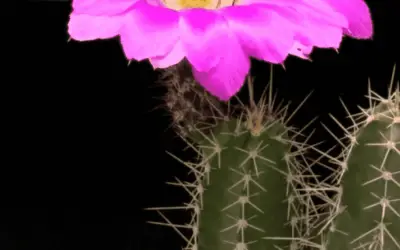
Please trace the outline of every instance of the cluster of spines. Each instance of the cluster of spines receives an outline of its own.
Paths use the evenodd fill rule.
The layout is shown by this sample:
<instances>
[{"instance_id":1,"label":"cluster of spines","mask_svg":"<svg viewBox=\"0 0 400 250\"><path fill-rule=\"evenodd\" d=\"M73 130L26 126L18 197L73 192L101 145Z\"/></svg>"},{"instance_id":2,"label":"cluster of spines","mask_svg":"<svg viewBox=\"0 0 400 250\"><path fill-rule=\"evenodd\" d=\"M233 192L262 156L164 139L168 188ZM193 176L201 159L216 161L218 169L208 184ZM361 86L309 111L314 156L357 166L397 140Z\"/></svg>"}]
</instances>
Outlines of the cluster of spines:
<instances>
[{"instance_id":1,"label":"cluster of spines","mask_svg":"<svg viewBox=\"0 0 400 250\"><path fill-rule=\"evenodd\" d=\"M215 124L214 118L226 115L227 109L226 105L215 97L211 95L200 86L193 78L190 66L187 61L182 61L182 62L169 68L163 72L160 83L165 86L167 91L163 101L164 101L163 107L167 109L171 115L173 128L181 135L186 136L194 129L193 125L200 126L203 128L207 128Z\"/></svg>"}]
</instances>

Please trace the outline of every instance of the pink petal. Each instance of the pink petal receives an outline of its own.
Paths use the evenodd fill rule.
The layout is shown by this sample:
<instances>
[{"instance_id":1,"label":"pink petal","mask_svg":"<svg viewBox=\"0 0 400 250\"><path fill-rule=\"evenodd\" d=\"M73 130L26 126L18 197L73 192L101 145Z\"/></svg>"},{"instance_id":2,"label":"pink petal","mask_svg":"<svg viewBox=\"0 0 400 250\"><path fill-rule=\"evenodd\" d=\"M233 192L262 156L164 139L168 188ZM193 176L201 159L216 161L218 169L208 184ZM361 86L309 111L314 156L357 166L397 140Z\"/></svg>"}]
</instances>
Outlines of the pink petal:
<instances>
[{"instance_id":1,"label":"pink petal","mask_svg":"<svg viewBox=\"0 0 400 250\"><path fill-rule=\"evenodd\" d=\"M98 39L107 39L118 35L123 19L124 13L133 7L138 0L73 0L72 5L73 8L68 25L68 31L71 37L72 38L79 41L84 41Z\"/></svg>"},{"instance_id":2,"label":"pink petal","mask_svg":"<svg viewBox=\"0 0 400 250\"><path fill-rule=\"evenodd\" d=\"M291 55L296 56L303 59L309 59L309 55L310 55L313 49L313 46L307 46L296 41L289 52Z\"/></svg>"},{"instance_id":3,"label":"pink petal","mask_svg":"<svg viewBox=\"0 0 400 250\"><path fill-rule=\"evenodd\" d=\"M71 14L70 19L68 25L68 32L71 37L72 38L79 41L85 41L99 39L105 39L113 37L118 35L122 22L122 17L114 16L116 17L98 16L93 16L82 14Z\"/></svg>"},{"instance_id":4,"label":"pink petal","mask_svg":"<svg viewBox=\"0 0 400 250\"><path fill-rule=\"evenodd\" d=\"M298 18L318 19L324 23L336 26L347 27L348 25L347 19L345 17L342 13L338 13L331 5L325 2L325 0L286 0L282 1L278 0L241 0L240 4L246 5L253 4L262 4L269 7L269 9L274 10L282 16L290 19L290 21L297 20L301 20ZM292 13L294 9L296 13Z\"/></svg>"},{"instance_id":5,"label":"pink petal","mask_svg":"<svg viewBox=\"0 0 400 250\"><path fill-rule=\"evenodd\" d=\"M300 3L296 6L296 10L304 17L300 21L293 23L297 30L295 40L305 47L309 48L313 46L323 48L339 48L343 37L343 30L349 26L347 20L343 14L339 13L323 0L298 0Z\"/></svg>"},{"instance_id":6,"label":"pink petal","mask_svg":"<svg viewBox=\"0 0 400 250\"><path fill-rule=\"evenodd\" d=\"M362 0L324 0L328 3L335 9L340 12L348 19L349 25L348 29L346 31L347 34L356 38L363 39L371 38L373 31L373 26L369 9L365 2Z\"/></svg>"},{"instance_id":7,"label":"pink petal","mask_svg":"<svg viewBox=\"0 0 400 250\"><path fill-rule=\"evenodd\" d=\"M293 29L295 33L294 40L296 41L297 45L292 44L292 46L289 53L296 56L306 59L314 46L322 48L337 48L339 47L343 37L343 29L348 28L348 23L343 14L339 13L323 0L287 0L283 1L269 0L241 0L250 3L256 3L265 5L270 11L274 11L280 15L287 22L282 21L280 27L286 31L292 32ZM297 11L294 13L291 11L293 10Z\"/></svg>"},{"instance_id":8,"label":"pink petal","mask_svg":"<svg viewBox=\"0 0 400 250\"><path fill-rule=\"evenodd\" d=\"M72 4L73 12L78 14L99 15L118 15L124 13L139 0L73 0Z\"/></svg>"},{"instance_id":9,"label":"pink petal","mask_svg":"<svg viewBox=\"0 0 400 250\"><path fill-rule=\"evenodd\" d=\"M279 7L283 7L287 8L288 7L292 7L298 5L298 4L303 2L303 0L287 0L283 1L269 0L240 0L238 3L238 4L243 5L249 5L259 3L268 5L272 7L272 6Z\"/></svg>"},{"instance_id":10,"label":"pink petal","mask_svg":"<svg viewBox=\"0 0 400 250\"><path fill-rule=\"evenodd\" d=\"M298 6L296 6L296 10L301 13L304 17L309 20L318 21L322 25L328 25L346 28L348 27L348 23L347 19L343 14L338 12L327 3L323 0L298 0L299 2ZM348 0L351 1L353 0Z\"/></svg>"},{"instance_id":11,"label":"pink petal","mask_svg":"<svg viewBox=\"0 0 400 250\"><path fill-rule=\"evenodd\" d=\"M327 25L322 24L316 20L304 20L298 27L298 32L295 38L296 40L305 46L313 46L321 48L335 48L335 49L339 48L343 37L343 28L337 26Z\"/></svg>"},{"instance_id":12,"label":"pink petal","mask_svg":"<svg viewBox=\"0 0 400 250\"><path fill-rule=\"evenodd\" d=\"M243 85L250 68L250 61L249 59L242 50L240 44L235 37L230 37L232 38L223 41L225 46L218 52L221 58L218 64L210 70L206 72L201 72L193 68L193 74L196 80L208 91L219 98L223 101L227 101L240 90Z\"/></svg>"},{"instance_id":13,"label":"pink petal","mask_svg":"<svg viewBox=\"0 0 400 250\"><path fill-rule=\"evenodd\" d=\"M232 34L226 31L229 29L226 22L223 17L216 12L203 9L189 9L181 12L181 20L180 24L182 45L186 52L186 56L194 68L198 71L204 72L208 71L217 65L221 59L221 51L226 51L226 46L225 41L230 40L232 36Z\"/></svg>"},{"instance_id":14,"label":"pink petal","mask_svg":"<svg viewBox=\"0 0 400 250\"><path fill-rule=\"evenodd\" d=\"M162 7L158 7L143 3L138 3L133 10L126 15L125 23L120 31L121 43L127 58L130 59L141 60L149 58L164 56L172 50L179 37L179 13L173 10Z\"/></svg>"},{"instance_id":15,"label":"pink petal","mask_svg":"<svg viewBox=\"0 0 400 250\"><path fill-rule=\"evenodd\" d=\"M151 5L156 6L160 6L160 7L164 6L165 8L163 1L165 0L147 0L145 1Z\"/></svg>"},{"instance_id":16,"label":"pink petal","mask_svg":"<svg viewBox=\"0 0 400 250\"><path fill-rule=\"evenodd\" d=\"M238 38L244 50L248 55L258 59L274 63L280 63L284 61L293 45L294 31L293 26L284 18L278 15L274 10L268 9L264 6L259 4L253 4L255 5L228 7L221 10L222 15L226 18L229 26Z\"/></svg>"},{"instance_id":17,"label":"pink petal","mask_svg":"<svg viewBox=\"0 0 400 250\"><path fill-rule=\"evenodd\" d=\"M297 2L292 4L296 10L298 15L288 15L287 11L281 11L282 8L275 10L281 15L291 21L290 23L295 31L296 32L295 39L298 45L292 48L290 54L298 56L302 58L307 58L313 47L328 48L339 48L343 37L343 29L348 27L347 19L340 13L336 12L333 8L322 0L290 0Z\"/></svg>"},{"instance_id":18,"label":"pink petal","mask_svg":"<svg viewBox=\"0 0 400 250\"><path fill-rule=\"evenodd\" d=\"M153 66L155 68L167 68L180 62L185 57L185 53L183 49L182 45L180 41L178 41L173 48L166 56L150 58L150 62Z\"/></svg>"}]
</instances>

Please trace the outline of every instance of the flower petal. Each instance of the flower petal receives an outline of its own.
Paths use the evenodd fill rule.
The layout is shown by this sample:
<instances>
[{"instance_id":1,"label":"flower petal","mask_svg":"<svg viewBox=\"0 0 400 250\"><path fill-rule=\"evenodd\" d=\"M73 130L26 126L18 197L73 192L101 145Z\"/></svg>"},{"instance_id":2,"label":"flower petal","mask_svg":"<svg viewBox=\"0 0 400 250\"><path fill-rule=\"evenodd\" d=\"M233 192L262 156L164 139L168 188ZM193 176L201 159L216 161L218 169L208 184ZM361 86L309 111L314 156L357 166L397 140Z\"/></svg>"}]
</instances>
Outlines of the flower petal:
<instances>
[{"instance_id":1,"label":"flower petal","mask_svg":"<svg viewBox=\"0 0 400 250\"><path fill-rule=\"evenodd\" d=\"M304 15L303 21L298 23L299 30L296 39L305 46L314 46L322 48L339 48L343 37L343 30L349 26L346 18L342 14L337 12L323 0L303 0L304 6L301 11Z\"/></svg>"},{"instance_id":2,"label":"flower petal","mask_svg":"<svg viewBox=\"0 0 400 250\"><path fill-rule=\"evenodd\" d=\"M97 15L95 16L104 15L118 15L124 13L139 0L73 0L72 5L73 13L80 14Z\"/></svg>"},{"instance_id":3,"label":"flower petal","mask_svg":"<svg viewBox=\"0 0 400 250\"><path fill-rule=\"evenodd\" d=\"M309 45L307 46L297 41L293 44L293 45L290 51L289 52L291 55L296 56L303 59L309 59L309 55L310 55L314 47Z\"/></svg>"},{"instance_id":4,"label":"flower petal","mask_svg":"<svg viewBox=\"0 0 400 250\"><path fill-rule=\"evenodd\" d=\"M115 17L103 16L94 16L83 14L75 14L71 13L68 25L68 32L72 39L80 41L85 41L99 39L106 39L111 38L119 34L119 30L122 24L122 17L114 16Z\"/></svg>"},{"instance_id":5,"label":"flower petal","mask_svg":"<svg viewBox=\"0 0 400 250\"><path fill-rule=\"evenodd\" d=\"M242 1L246 1L247 4L261 4L268 6L268 9L273 10L281 16L284 21L285 19L287 23L281 22L285 25L279 25L286 30L294 30L295 35L294 38L295 42L292 46L289 53L296 56L306 59L314 46L322 48L337 48L339 47L343 37L343 30L348 27L348 22L344 15L338 12L323 0L287 0L283 1L269 0L240 0ZM296 11L294 14L292 10Z\"/></svg>"},{"instance_id":6,"label":"flower petal","mask_svg":"<svg viewBox=\"0 0 400 250\"><path fill-rule=\"evenodd\" d=\"M299 0L300 4L296 6L296 10L300 12L306 19L318 21L321 25L324 24L345 28L349 27L348 26L348 22L346 18L343 14L338 12L331 6L323 0Z\"/></svg>"},{"instance_id":7,"label":"flower petal","mask_svg":"<svg viewBox=\"0 0 400 250\"><path fill-rule=\"evenodd\" d=\"M238 38L245 52L250 56L255 58L273 63L280 63L284 61L293 45L294 31L293 26L284 18L280 16L273 10L269 9L262 5L258 4L253 5L229 7L221 10L222 15L226 18L229 26Z\"/></svg>"},{"instance_id":8,"label":"flower petal","mask_svg":"<svg viewBox=\"0 0 400 250\"><path fill-rule=\"evenodd\" d=\"M164 56L172 50L179 37L179 12L162 7L154 6L143 3L138 3L126 16L124 24L120 31L121 42L126 56L129 59L141 60L155 57Z\"/></svg>"},{"instance_id":9,"label":"flower petal","mask_svg":"<svg viewBox=\"0 0 400 250\"><path fill-rule=\"evenodd\" d=\"M218 64L210 70L206 72L201 72L193 68L193 74L195 79L208 91L219 98L223 101L227 101L240 90L250 69L250 59L245 54L236 38L230 35L230 39L224 40L224 47L218 52L221 58Z\"/></svg>"},{"instance_id":10,"label":"flower petal","mask_svg":"<svg viewBox=\"0 0 400 250\"><path fill-rule=\"evenodd\" d=\"M230 39L230 35L227 31L228 27L223 17L216 12L203 9L189 9L181 12L181 20L180 25L182 45L186 52L186 56L194 68L198 71L204 72L208 71L217 65L221 59L221 53L219 52L226 49L225 41Z\"/></svg>"},{"instance_id":11,"label":"flower petal","mask_svg":"<svg viewBox=\"0 0 400 250\"><path fill-rule=\"evenodd\" d=\"M80 41L84 41L98 39L106 39L119 35L119 30L123 22L123 16L128 10L132 8L138 0L73 0L72 5L73 8L68 25L68 32L73 39Z\"/></svg>"},{"instance_id":12,"label":"flower petal","mask_svg":"<svg viewBox=\"0 0 400 250\"><path fill-rule=\"evenodd\" d=\"M361 39L367 39L372 37L373 31L373 26L369 9L365 2L362 0L324 0L328 3L335 9L340 12L348 19L349 25L346 33L350 36Z\"/></svg>"},{"instance_id":13,"label":"flower petal","mask_svg":"<svg viewBox=\"0 0 400 250\"><path fill-rule=\"evenodd\" d=\"M178 41L173 48L166 56L150 58L150 62L153 66L155 68L167 68L180 62L185 57L185 53L183 49L182 45L180 41Z\"/></svg>"},{"instance_id":14,"label":"flower petal","mask_svg":"<svg viewBox=\"0 0 400 250\"><path fill-rule=\"evenodd\" d=\"M298 13L296 19L299 20L299 18L305 18L318 19L325 23L336 26L347 27L348 25L347 20L342 13L338 13L334 8L323 0L286 0L282 1L272 0L238 0L240 5L249 5L258 3L263 5L270 6L268 8L276 10L280 15L284 16L293 20L294 15L293 10ZM290 16L287 14L290 13Z\"/></svg>"},{"instance_id":15,"label":"flower petal","mask_svg":"<svg viewBox=\"0 0 400 250\"><path fill-rule=\"evenodd\" d=\"M329 25L324 25L320 23L315 20L303 20L303 22L299 25L298 32L295 38L296 40L305 46L313 46L321 48L332 48L339 49L343 36L343 28L341 27Z\"/></svg>"}]
</instances>

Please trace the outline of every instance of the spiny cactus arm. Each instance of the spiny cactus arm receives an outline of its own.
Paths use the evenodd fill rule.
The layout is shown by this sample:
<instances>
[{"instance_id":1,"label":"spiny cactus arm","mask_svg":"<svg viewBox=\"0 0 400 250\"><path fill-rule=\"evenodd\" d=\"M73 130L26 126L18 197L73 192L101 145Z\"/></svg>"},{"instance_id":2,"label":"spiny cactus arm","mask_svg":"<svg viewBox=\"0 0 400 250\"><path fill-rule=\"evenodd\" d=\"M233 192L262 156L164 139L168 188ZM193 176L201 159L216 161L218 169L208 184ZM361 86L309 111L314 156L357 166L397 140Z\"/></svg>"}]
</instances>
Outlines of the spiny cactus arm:
<instances>
[{"instance_id":1,"label":"spiny cactus arm","mask_svg":"<svg viewBox=\"0 0 400 250\"><path fill-rule=\"evenodd\" d=\"M360 114L351 116L354 125L349 129L345 129L349 142L340 156L341 167L337 173L337 181L341 185L336 197L336 202L331 210L333 219L327 228L328 235L325 250L353 250L357 249L390 250L400 250L400 95L399 86L393 91L393 80L390 85L388 98L381 97L369 89L370 108L362 110Z\"/></svg>"},{"instance_id":2,"label":"spiny cactus arm","mask_svg":"<svg viewBox=\"0 0 400 250\"><path fill-rule=\"evenodd\" d=\"M373 249L396 250L400 249L400 137L394 134L400 135L400 124L395 124L388 128L388 123L377 121L373 121L357 135L357 144L353 147L347 163L348 168L342 179L342 190L340 198L340 205L334 213L337 218L330 228L329 241L329 250L352 249L364 245Z\"/></svg>"}]
</instances>

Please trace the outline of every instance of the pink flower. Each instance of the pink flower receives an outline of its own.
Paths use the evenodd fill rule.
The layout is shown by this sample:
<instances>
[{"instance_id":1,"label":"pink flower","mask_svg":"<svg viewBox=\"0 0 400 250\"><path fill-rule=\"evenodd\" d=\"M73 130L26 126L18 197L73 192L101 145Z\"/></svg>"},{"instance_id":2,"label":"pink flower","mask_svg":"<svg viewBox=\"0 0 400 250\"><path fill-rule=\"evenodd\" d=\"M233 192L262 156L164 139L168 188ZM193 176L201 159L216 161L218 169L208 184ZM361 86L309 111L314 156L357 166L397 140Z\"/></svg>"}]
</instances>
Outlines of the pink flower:
<instances>
[{"instance_id":1,"label":"pink flower","mask_svg":"<svg viewBox=\"0 0 400 250\"><path fill-rule=\"evenodd\" d=\"M372 34L372 26L367 6L360 0L161 0L89 0L75 0L69 26L69 32L72 38L79 40L103 39L119 35L125 53L128 59L142 60L149 59L154 68L165 68L178 63L185 58L191 63L195 79L208 91L222 100L227 100L239 91L250 68L250 57L273 63L282 63L286 58L290 54L306 59L314 47L327 48L339 48L344 33L359 38L369 38Z\"/></svg>"}]
</instances>

